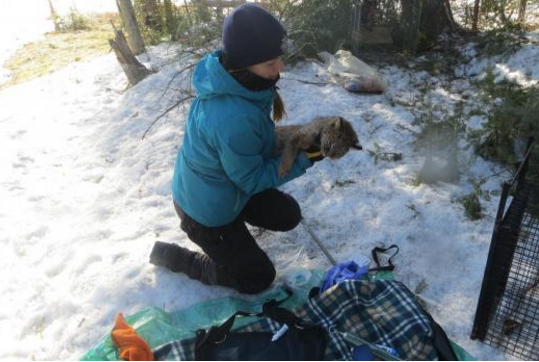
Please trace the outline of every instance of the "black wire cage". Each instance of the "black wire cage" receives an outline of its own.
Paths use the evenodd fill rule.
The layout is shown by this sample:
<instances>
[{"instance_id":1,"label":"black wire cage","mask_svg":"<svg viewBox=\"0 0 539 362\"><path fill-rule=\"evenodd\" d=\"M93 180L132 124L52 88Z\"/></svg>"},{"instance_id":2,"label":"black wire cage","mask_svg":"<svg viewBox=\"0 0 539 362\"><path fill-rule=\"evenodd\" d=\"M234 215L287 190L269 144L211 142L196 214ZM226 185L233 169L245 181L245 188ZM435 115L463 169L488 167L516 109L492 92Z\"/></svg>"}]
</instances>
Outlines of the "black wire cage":
<instances>
[{"instance_id":1,"label":"black wire cage","mask_svg":"<svg viewBox=\"0 0 539 362\"><path fill-rule=\"evenodd\" d=\"M539 188L537 184L526 179L527 168L531 166L531 157L534 139L530 139L525 155L513 180L504 184L499 205L483 281L472 331L471 338L480 340L513 356L527 360L539 360Z\"/></svg>"}]
</instances>

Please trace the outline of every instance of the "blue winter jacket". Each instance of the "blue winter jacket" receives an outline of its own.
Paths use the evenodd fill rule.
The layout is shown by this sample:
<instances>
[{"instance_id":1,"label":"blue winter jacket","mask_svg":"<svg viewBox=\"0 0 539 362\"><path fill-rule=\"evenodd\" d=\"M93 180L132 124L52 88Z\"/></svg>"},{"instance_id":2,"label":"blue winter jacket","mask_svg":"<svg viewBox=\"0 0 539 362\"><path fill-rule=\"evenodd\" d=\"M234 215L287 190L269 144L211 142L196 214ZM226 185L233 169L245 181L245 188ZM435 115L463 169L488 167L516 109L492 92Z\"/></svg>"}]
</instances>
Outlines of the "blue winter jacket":
<instances>
[{"instance_id":1,"label":"blue winter jacket","mask_svg":"<svg viewBox=\"0 0 539 362\"><path fill-rule=\"evenodd\" d=\"M276 187L303 174L312 164L301 151L291 171L281 180L277 174L280 158L272 158L275 135L275 127L270 115L274 97L274 90L250 91L234 79L219 62L220 51L203 57L196 67L193 76L193 83L197 96L191 105L186 125L183 143L177 155L172 185L174 199L184 212L201 224L210 227L224 226L236 219L251 196L267 189Z\"/></svg>"}]
</instances>

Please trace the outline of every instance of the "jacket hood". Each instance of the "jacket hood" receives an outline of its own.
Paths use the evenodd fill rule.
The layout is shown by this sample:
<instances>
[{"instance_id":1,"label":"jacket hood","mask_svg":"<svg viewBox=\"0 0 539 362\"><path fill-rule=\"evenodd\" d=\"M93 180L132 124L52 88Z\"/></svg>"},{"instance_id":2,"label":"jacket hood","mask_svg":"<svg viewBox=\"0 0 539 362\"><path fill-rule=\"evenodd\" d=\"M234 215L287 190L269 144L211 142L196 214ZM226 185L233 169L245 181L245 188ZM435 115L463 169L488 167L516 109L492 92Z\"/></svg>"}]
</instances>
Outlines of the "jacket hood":
<instances>
[{"instance_id":1,"label":"jacket hood","mask_svg":"<svg viewBox=\"0 0 539 362\"><path fill-rule=\"evenodd\" d=\"M271 89L260 91L251 91L240 84L237 80L233 78L221 64L219 60L222 51L217 51L203 57L197 65L194 72L193 79L193 84L198 98L205 99L222 96L237 96L256 101L269 101L273 95L273 90Z\"/></svg>"}]
</instances>

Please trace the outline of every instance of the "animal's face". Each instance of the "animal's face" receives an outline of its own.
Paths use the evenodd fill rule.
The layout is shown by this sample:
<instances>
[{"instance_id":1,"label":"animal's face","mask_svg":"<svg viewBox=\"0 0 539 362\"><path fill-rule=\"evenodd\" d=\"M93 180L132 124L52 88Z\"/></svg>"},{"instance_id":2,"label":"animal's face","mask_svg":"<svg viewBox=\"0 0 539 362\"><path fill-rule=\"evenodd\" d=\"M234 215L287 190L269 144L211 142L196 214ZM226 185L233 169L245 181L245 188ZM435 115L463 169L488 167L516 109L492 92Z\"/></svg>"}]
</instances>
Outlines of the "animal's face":
<instances>
[{"instance_id":1,"label":"animal's face","mask_svg":"<svg viewBox=\"0 0 539 362\"><path fill-rule=\"evenodd\" d=\"M340 117L334 117L322 128L320 138L322 156L335 159L344 156L351 148L362 149L358 139L357 135L349 121L346 120Z\"/></svg>"}]
</instances>

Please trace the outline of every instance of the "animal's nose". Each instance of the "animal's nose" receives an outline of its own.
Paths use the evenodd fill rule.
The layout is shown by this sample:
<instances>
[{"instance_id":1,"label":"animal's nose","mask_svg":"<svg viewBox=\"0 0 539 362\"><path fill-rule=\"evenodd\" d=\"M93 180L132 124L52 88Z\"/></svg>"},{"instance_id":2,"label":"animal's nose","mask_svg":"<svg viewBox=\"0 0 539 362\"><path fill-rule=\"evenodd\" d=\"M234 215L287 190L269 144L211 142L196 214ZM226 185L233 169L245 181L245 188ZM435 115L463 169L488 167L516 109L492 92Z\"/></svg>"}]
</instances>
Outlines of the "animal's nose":
<instances>
[{"instance_id":1,"label":"animal's nose","mask_svg":"<svg viewBox=\"0 0 539 362\"><path fill-rule=\"evenodd\" d=\"M362 146L359 144L355 144L351 147L357 150L362 150Z\"/></svg>"}]
</instances>

